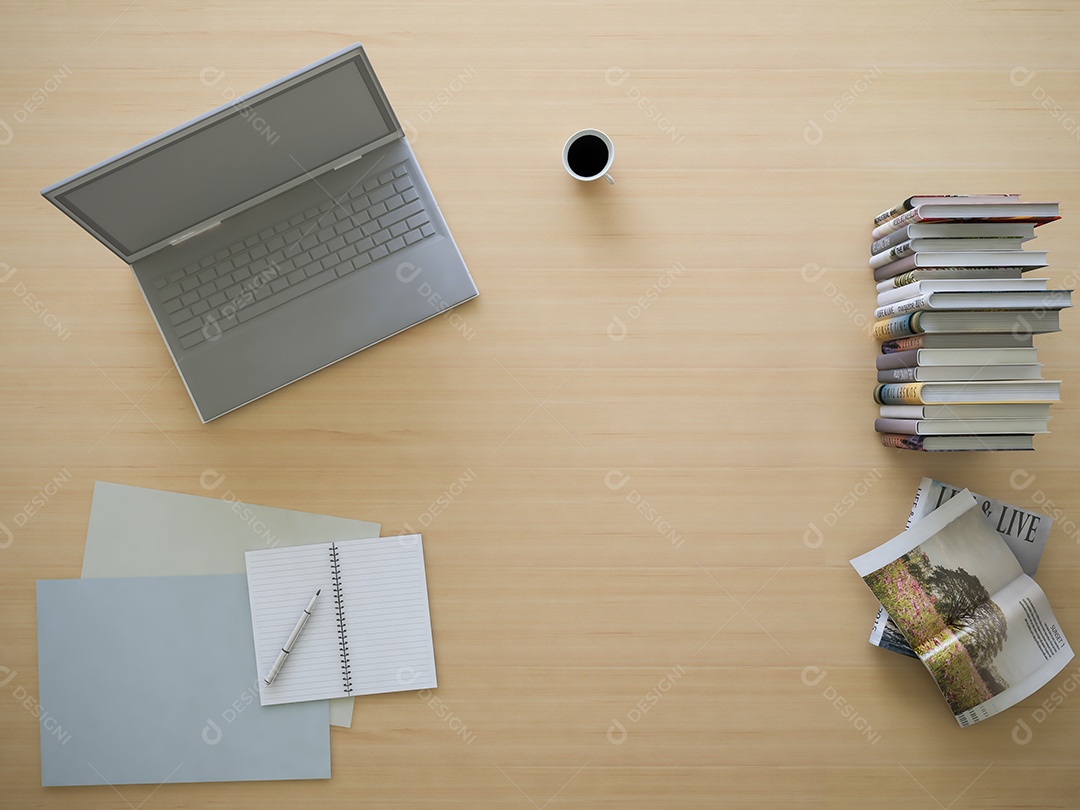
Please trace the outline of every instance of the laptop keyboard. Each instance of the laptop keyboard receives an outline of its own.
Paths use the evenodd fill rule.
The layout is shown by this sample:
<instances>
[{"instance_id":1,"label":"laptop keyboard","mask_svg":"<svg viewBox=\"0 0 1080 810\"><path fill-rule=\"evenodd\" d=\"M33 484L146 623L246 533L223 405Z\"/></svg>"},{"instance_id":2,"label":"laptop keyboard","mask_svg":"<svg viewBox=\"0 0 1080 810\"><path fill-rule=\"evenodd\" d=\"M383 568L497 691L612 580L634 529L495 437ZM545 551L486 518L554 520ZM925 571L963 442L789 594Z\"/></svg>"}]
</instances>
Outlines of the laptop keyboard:
<instances>
[{"instance_id":1,"label":"laptop keyboard","mask_svg":"<svg viewBox=\"0 0 1080 810\"><path fill-rule=\"evenodd\" d=\"M329 200L248 237L223 250L156 280L153 285L179 336L182 348L191 348L295 298L436 234L405 165L398 166L354 187L337 204Z\"/></svg>"}]
</instances>

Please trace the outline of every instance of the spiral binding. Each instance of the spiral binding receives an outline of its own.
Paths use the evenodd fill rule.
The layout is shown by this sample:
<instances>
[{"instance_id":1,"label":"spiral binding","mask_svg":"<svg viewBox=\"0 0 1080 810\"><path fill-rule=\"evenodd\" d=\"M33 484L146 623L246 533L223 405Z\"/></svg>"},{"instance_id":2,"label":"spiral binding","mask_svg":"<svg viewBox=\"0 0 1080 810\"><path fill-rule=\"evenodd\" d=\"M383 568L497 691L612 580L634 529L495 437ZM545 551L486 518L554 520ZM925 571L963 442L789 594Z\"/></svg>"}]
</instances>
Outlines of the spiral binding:
<instances>
[{"instance_id":1,"label":"spiral binding","mask_svg":"<svg viewBox=\"0 0 1080 810\"><path fill-rule=\"evenodd\" d=\"M330 543L330 559L339 637L341 664L344 691L351 695L352 689L348 647L340 572L340 563L336 543Z\"/></svg>"}]
</instances>

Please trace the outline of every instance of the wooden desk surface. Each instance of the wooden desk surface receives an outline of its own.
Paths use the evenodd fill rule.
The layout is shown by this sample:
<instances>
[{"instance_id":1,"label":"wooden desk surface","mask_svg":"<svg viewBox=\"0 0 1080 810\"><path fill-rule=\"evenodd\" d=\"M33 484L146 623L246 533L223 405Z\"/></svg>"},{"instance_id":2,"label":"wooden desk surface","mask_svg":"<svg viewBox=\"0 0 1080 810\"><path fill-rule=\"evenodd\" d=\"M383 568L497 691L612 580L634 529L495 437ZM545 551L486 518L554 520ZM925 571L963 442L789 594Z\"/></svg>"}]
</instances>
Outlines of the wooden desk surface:
<instances>
[{"instance_id":1,"label":"wooden desk surface","mask_svg":"<svg viewBox=\"0 0 1080 810\"><path fill-rule=\"evenodd\" d=\"M871 216L913 192L1012 191L1061 202L1065 218L1040 232L1057 283L1080 270L1080 16L1074 2L872 2L656 3L506 2L175 4L155 1L82 3L63 10L8 0L0 62L0 338L3 348L0 493L0 805L30 807L546 807L1075 807L1080 788L1077 665L1021 706L975 728L959 730L922 667L866 644L875 602L846 562L900 530L919 476L926 474L1057 514L1039 577L1074 644L1080 643L1079 391L1075 316L1037 343L1047 377L1064 379L1065 398L1035 453L926 456L882 449L872 429L873 344L864 331L875 297L865 262ZM209 469L241 500L382 522L384 534L423 529L440 683L434 702L409 693L359 699L352 729L332 731L332 781L41 789L38 749L35 579L78 577L95 479L200 494ZM301 66L363 40L482 292L477 300L212 423L201 426L134 282L120 262L38 196L40 188ZM614 187L570 181L558 158L565 136L582 127L603 128L615 141Z\"/></svg>"}]
</instances>

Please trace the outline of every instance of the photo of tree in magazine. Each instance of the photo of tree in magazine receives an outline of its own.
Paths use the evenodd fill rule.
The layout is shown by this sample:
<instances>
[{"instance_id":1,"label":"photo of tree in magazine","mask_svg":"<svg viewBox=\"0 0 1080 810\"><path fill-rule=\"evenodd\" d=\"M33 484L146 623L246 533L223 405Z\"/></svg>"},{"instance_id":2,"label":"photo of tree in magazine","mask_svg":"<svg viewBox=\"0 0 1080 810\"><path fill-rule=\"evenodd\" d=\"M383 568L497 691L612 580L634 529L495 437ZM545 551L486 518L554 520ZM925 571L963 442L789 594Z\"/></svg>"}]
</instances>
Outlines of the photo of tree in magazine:
<instances>
[{"instance_id":1,"label":"photo of tree in magazine","mask_svg":"<svg viewBox=\"0 0 1080 810\"><path fill-rule=\"evenodd\" d=\"M1022 570L1017 558L986 519L971 493L964 490L900 535L851 562L935 680L959 724L963 727L990 717L1030 695L1058 673L1073 656L1042 589Z\"/></svg>"},{"instance_id":2,"label":"photo of tree in magazine","mask_svg":"<svg viewBox=\"0 0 1080 810\"><path fill-rule=\"evenodd\" d=\"M1034 577L1046 544L1053 521L1052 517L972 492L978 503L980 509L1016 557L1025 574ZM920 480L905 529L911 526L964 489L925 476ZM884 608L879 606L868 641L875 646L914 658L918 657Z\"/></svg>"},{"instance_id":3,"label":"photo of tree in magazine","mask_svg":"<svg viewBox=\"0 0 1080 810\"><path fill-rule=\"evenodd\" d=\"M906 628L906 635L924 640L912 648L938 681L954 715L966 711L1005 691L1010 684L994 667L994 660L1002 651L1008 636L1006 616L993 600L980 579L962 568L952 569L933 564L921 545L903 557L864 577L871 590L900 627Z\"/></svg>"}]
</instances>

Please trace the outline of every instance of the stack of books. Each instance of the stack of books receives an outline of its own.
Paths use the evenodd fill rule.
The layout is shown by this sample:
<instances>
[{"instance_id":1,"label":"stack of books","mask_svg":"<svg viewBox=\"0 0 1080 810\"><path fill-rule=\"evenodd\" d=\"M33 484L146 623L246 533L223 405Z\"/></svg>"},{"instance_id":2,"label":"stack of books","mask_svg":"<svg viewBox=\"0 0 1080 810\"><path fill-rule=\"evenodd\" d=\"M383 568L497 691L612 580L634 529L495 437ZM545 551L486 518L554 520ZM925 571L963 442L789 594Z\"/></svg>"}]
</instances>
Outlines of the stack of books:
<instances>
[{"instance_id":1,"label":"stack of books","mask_svg":"<svg viewBox=\"0 0 1080 810\"><path fill-rule=\"evenodd\" d=\"M1037 334L1059 331L1059 310L1071 306L1071 290L1048 289L1047 278L1026 278L1024 273L1047 265L1047 252L1023 249L1039 225L1059 219L1057 203L1021 202L1017 194L912 197L875 217L870 263L878 291L874 336L881 342L875 398L881 409L875 425L885 446L918 450L1033 450L1033 435L1048 432L1049 404L1060 399L1060 381L1043 379L1032 338Z\"/></svg>"}]
</instances>

